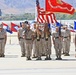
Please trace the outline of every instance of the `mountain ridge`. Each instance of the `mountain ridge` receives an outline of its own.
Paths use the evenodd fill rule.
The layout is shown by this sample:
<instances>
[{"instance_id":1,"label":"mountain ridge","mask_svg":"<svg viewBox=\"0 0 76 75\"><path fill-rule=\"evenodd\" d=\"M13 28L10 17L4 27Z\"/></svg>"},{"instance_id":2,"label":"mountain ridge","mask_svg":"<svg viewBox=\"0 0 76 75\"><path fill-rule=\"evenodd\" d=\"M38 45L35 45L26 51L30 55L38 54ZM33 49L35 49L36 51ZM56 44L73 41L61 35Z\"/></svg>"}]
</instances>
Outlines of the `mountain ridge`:
<instances>
[{"instance_id":1,"label":"mountain ridge","mask_svg":"<svg viewBox=\"0 0 76 75\"><path fill-rule=\"evenodd\" d=\"M35 13L35 6L36 8L35 3L36 5L36 0L0 0L0 9L1 9L3 14L17 14L30 13ZM76 9L76 0L62 0L69 3L72 4L72 7L73 5ZM45 0L39 0L41 8L42 7L44 7L45 2L43 1Z\"/></svg>"}]
</instances>

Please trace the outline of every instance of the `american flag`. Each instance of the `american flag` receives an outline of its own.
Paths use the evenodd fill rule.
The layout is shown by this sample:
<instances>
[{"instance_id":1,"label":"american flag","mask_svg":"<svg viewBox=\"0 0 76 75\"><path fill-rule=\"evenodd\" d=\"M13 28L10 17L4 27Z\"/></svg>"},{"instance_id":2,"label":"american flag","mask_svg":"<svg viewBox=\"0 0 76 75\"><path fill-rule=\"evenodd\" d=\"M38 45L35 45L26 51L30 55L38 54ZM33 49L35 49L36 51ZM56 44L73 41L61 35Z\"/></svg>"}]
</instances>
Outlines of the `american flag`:
<instances>
[{"instance_id":1,"label":"american flag","mask_svg":"<svg viewBox=\"0 0 76 75\"><path fill-rule=\"evenodd\" d=\"M49 23L56 23L57 21L55 17L55 14L50 12L47 12L43 9L45 8L41 8L39 2L39 0L36 0L37 12L38 13L37 16L37 22L42 23L48 22Z\"/></svg>"}]
</instances>

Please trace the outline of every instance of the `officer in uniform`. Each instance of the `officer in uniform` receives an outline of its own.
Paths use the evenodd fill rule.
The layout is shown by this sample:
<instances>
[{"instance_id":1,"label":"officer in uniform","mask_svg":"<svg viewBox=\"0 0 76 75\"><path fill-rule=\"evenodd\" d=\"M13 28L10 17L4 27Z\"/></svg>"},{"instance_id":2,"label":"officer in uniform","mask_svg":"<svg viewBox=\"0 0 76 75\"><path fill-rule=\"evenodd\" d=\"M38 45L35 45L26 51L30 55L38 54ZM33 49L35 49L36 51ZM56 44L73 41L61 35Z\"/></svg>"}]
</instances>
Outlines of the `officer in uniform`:
<instances>
[{"instance_id":1,"label":"officer in uniform","mask_svg":"<svg viewBox=\"0 0 76 75\"><path fill-rule=\"evenodd\" d=\"M23 21L22 23L22 27L20 29L19 27L18 33L18 37L19 43L21 47L21 51L22 53L21 57L25 57L26 52L25 45L25 39L23 37L23 31L27 30L26 29L26 25Z\"/></svg>"},{"instance_id":2,"label":"officer in uniform","mask_svg":"<svg viewBox=\"0 0 76 75\"><path fill-rule=\"evenodd\" d=\"M44 41L45 45L44 45L46 57L45 60L51 60L51 56L50 58L51 52L51 36L50 38L51 33L49 27L48 28L48 23L45 23L44 33L45 39L45 43Z\"/></svg>"},{"instance_id":3,"label":"officer in uniform","mask_svg":"<svg viewBox=\"0 0 76 75\"><path fill-rule=\"evenodd\" d=\"M38 23L34 23L34 27L33 32L34 32L33 37L34 37L33 46L33 57L31 58L36 58L37 56L36 44L36 34L35 36L36 28L36 24Z\"/></svg>"},{"instance_id":4,"label":"officer in uniform","mask_svg":"<svg viewBox=\"0 0 76 75\"><path fill-rule=\"evenodd\" d=\"M63 34L63 47L64 51L65 55L64 53L65 56L69 56L70 46L71 37L71 33L70 30L67 29L67 26L64 26L65 30Z\"/></svg>"},{"instance_id":5,"label":"officer in uniform","mask_svg":"<svg viewBox=\"0 0 76 75\"><path fill-rule=\"evenodd\" d=\"M57 56L56 60L62 60L61 56L62 44L62 35L60 35L59 28L60 27L56 27L56 31L57 32L53 33L52 37L54 46L56 53L56 58Z\"/></svg>"},{"instance_id":6,"label":"officer in uniform","mask_svg":"<svg viewBox=\"0 0 76 75\"><path fill-rule=\"evenodd\" d=\"M41 40L41 30L39 28L39 24L37 24L36 27L36 33L35 31L36 39L36 45L37 55L37 59L35 60L42 60L41 57L42 53Z\"/></svg>"},{"instance_id":7,"label":"officer in uniform","mask_svg":"<svg viewBox=\"0 0 76 75\"><path fill-rule=\"evenodd\" d=\"M0 57L4 57L5 55L4 56L6 42L7 40L7 34L5 30L4 31L3 26L4 25L0 24Z\"/></svg>"},{"instance_id":8,"label":"officer in uniform","mask_svg":"<svg viewBox=\"0 0 76 75\"><path fill-rule=\"evenodd\" d=\"M65 54L64 47L64 41L62 39L62 54ZM61 31L62 33L62 37L65 31L65 29L63 25Z\"/></svg>"},{"instance_id":9,"label":"officer in uniform","mask_svg":"<svg viewBox=\"0 0 76 75\"><path fill-rule=\"evenodd\" d=\"M74 40L75 50L75 58L76 56L76 32L75 34Z\"/></svg>"},{"instance_id":10,"label":"officer in uniform","mask_svg":"<svg viewBox=\"0 0 76 75\"><path fill-rule=\"evenodd\" d=\"M45 49L44 45L45 47L45 42L44 33L44 29L45 23L39 25L42 27L40 28L41 32L41 42L42 52L42 56L45 56Z\"/></svg>"},{"instance_id":11,"label":"officer in uniform","mask_svg":"<svg viewBox=\"0 0 76 75\"><path fill-rule=\"evenodd\" d=\"M26 54L27 60L31 60L32 49L33 45L33 32L30 28L30 27L29 23L27 26L27 30L25 34L23 35L25 35L24 39L25 37L26 47Z\"/></svg>"}]
</instances>

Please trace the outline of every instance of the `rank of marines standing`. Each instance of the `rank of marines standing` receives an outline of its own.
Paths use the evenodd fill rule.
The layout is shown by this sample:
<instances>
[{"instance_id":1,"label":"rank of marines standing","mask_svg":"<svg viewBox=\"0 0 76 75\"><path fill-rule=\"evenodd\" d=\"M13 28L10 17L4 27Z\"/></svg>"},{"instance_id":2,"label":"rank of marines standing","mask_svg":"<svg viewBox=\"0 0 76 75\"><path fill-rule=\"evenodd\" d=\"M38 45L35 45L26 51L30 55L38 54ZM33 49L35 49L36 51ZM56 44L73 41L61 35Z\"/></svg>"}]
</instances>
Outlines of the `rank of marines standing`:
<instances>
[{"instance_id":1,"label":"rank of marines standing","mask_svg":"<svg viewBox=\"0 0 76 75\"><path fill-rule=\"evenodd\" d=\"M51 30L48 26L48 23L45 23L41 24L36 22L35 24L34 22L34 26L32 30L30 27L30 24L27 23L25 27L26 27L23 32L22 35L24 39L25 43L24 47L25 45L25 52L22 52L26 54L25 57L28 59L26 60L30 60L34 58L38 58L35 60L42 60L43 54L45 56L45 60L51 60L52 59L51 57L51 53L52 49L51 51L52 44L52 42L53 40L54 48L55 48L56 60L62 60L61 56L62 54L62 49L64 49L65 54L69 54L70 46L70 39L71 39L69 30L66 28L66 31L68 32L63 33L65 32L61 32L60 34L59 29L59 27L56 27L56 31L52 34ZM67 45L65 42L65 46L68 45L67 48L67 49L63 46L64 42L64 39L69 39L66 41L68 41ZM63 35L65 34L66 36ZM52 36L52 40L51 39ZM44 27L41 27L42 26Z\"/></svg>"},{"instance_id":2,"label":"rank of marines standing","mask_svg":"<svg viewBox=\"0 0 76 75\"><path fill-rule=\"evenodd\" d=\"M63 28L64 32L60 31L62 32L59 31L59 27L56 27L56 31L53 33L51 32L51 28L49 28L48 23L41 23L43 24L36 22L35 21L34 26L32 30L30 27L30 23L28 21L22 22L22 27L19 28L18 33L18 38L21 49L21 57L26 57L27 60L33 60L31 59L36 58L36 60L42 60L43 55L45 58L45 60L51 60L52 58L51 56L52 52L51 48L52 46L52 42L53 40L53 43L55 51L56 56L56 60L62 60L62 56L61 58L62 52L63 52L65 56L69 56L70 54L69 55L70 50L71 34L69 30L68 31L67 26L63 26ZM7 36L6 32L3 28L3 26L1 23L0 28L0 57L4 57L5 56L4 52L5 54L5 46L7 38ZM51 38L52 36L52 39Z\"/></svg>"}]
</instances>

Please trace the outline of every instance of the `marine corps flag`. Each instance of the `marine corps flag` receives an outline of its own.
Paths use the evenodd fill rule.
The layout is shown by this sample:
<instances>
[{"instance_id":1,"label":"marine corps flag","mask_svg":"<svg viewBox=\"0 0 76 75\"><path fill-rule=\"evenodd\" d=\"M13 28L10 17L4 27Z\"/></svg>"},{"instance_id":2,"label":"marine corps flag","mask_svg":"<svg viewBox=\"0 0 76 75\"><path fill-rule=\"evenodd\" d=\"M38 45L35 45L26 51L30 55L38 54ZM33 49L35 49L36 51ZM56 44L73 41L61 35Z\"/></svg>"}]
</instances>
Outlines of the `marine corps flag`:
<instances>
[{"instance_id":1,"label":"marine corps flag","mask_svg":"<svg viewBox=\"0 0 76 75\"><path fill-rule=\"evenodd\" d=\"M74 14L75 10L73 7L72 5L71 7L71 5L67 3L62 1L63 0L46 0L46 4L45 2L46 6L46 8L45 6L46 11L55 12L59 12L63 13Z\"/></svg>"}]
</instances>

